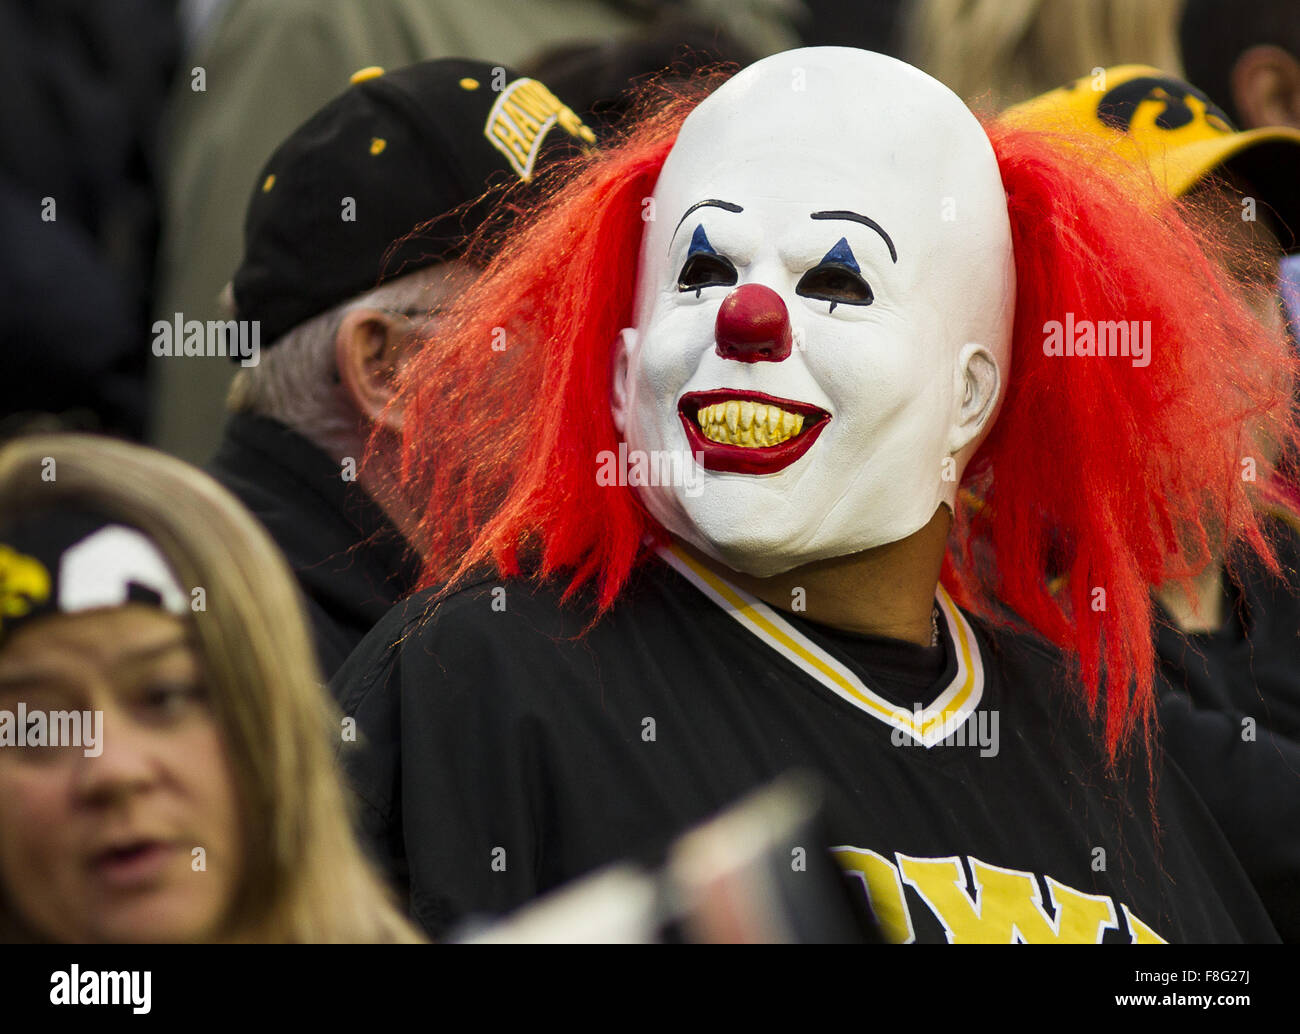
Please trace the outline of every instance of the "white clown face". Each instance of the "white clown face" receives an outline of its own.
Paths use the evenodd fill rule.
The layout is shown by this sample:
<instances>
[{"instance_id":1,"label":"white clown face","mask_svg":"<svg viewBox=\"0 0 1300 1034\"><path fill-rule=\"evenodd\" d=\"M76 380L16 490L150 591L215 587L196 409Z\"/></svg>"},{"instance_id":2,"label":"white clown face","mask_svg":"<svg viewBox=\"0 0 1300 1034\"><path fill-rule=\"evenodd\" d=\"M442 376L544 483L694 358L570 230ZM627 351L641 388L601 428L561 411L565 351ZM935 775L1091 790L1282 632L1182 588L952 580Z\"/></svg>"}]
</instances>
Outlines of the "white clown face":
<instances>
[{"instance_id":1,"label":"white clown face","mask_svg":"<svg viewBox=\"0 0 1300 1034\"><path fill-rule=\"evenodd\" d=\"M1014 269L1005 195L992 149L976 118L950 90L912 67L879 54L844 48L809 48L780 54L751 65L710 96L688 118L656 184L652 219L641 245L635 327L622 331L614 377L614 419L632 454L692 453L702 476L639 489L650 512L670 531L736 570L761 577L906 538L927 524L942 502L952 507L961 470L992 421L1008 368L1014 299Z\"/></svg>"}]
</instances>

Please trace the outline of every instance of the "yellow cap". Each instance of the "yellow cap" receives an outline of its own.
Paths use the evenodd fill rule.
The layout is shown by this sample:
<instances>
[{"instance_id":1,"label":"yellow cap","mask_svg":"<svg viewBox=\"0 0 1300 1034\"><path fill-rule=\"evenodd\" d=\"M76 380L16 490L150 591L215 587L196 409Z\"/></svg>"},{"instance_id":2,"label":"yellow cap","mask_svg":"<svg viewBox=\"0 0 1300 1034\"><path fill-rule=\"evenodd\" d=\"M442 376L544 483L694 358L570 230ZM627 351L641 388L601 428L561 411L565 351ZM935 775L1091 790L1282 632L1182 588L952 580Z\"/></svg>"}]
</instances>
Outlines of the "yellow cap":
<instances>
[{"instance_id":1,"label":"yellow cap","mask_svg":"<svg viewBox=\"0 0 1300 1034\"><path fill-rule=\"evenodd\" d=\"M1003 119L1037 129L1077 134L1109 144L1122 159L1144 162L1170 197L1179 197L1220 168L1240 173L1260 195L1260 200L1294 232L1300 232L1300 130L1280 126L1238 132L1223 111L1198 88L1150 66L1125 65L1102 70L1006 110Z\"/></svg>"}]
</instances>

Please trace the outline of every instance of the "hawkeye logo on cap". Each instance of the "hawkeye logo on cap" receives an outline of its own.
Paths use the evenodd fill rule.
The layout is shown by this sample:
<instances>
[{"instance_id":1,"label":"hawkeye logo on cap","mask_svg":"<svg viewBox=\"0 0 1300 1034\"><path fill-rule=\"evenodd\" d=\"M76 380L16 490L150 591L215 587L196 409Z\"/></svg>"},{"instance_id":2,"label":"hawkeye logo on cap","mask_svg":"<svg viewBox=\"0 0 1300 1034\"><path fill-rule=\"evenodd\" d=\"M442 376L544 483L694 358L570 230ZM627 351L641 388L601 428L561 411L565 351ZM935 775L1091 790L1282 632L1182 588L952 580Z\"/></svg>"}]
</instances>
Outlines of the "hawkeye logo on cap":
<instances>
[{"instance_id":1,"label":"hawkeye logo on cap","mask_svg":"<svg viewBox=\"0 0 1300 1034\"><path fill-rule=\"evenodd\" d=\"M1120 84L1107 91L1097 106L1097 119L1112 128L1125 132L1130 131L1138 108L1146 101L1159 102L1162 106L1153 123L1162 130L1177 130L1190 126L1196 127L1193 131L1197 137L1204 135L1203 125L1218 134L1233 134L1234 129L1227 115L1202 92L1189 84L1168 77L1140 76ZM1187 102L1193 99L1198 102L1199 112Z\"/></svg>"},{"instance_id":2,"label":"hawkeye logo on cap","mask_svg":"<svg viewBox=\"0 0 1300 1034\"><path fill-rule=\"evenodd\" d=\"M484 128L485 138L507 158L517 175L526 182L531 179L536 158L548 132L557 123L571 136L590 145L596 142L595 135L568 106L564 105L546 86L534 79L520 78L507 86L493 105Z\"/></svg>"},{"instance_id":3,"label":"hawkeye logo on cap","mask_svg":"<svg viewBox=\"0 0 1300 1034\"><path fill-rule=\"evenodd\" d=\"M51 590L51 576L42 563L35 558L22 554L7 546L0 545L0 623L6 618L18 618L27 615L33 607L42 605L48 600Z\"/></svg>"}]
</instances>

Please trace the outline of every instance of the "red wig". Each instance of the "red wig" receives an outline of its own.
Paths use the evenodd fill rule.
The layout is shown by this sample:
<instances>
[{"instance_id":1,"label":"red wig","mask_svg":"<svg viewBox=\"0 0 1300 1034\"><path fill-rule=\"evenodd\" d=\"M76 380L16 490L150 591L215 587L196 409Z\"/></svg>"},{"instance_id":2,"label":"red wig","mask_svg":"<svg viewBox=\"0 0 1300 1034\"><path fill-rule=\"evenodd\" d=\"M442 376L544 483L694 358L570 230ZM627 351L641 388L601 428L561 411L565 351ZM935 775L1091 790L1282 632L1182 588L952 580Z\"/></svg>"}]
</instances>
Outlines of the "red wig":
<instances>
[{"instance_id":1,"label":"red wig","mask_svg":"<svg viewBox=\"0 0 1300 1034\"><path fill-rule=\"evenodd\" d=\"M1166 205L1134 202L1131 182L1100 174L1090 156L1044 134L986 122L1008 198L1018 284L1009 386L995 427L968 467L943 580L961 604L985 616L1020 623L1074 659L1088 704L1094 710L1105 685L1105 738L1112 757L1137 723L1148 729L1153 705L1152 587L1199 571L1222 544L1238 538L1274 566L1249 492L1269 493L1270 466L1248 437L1263 431L1280 447L1296 441L1288 403L1294 368L1219 273L1210 234ZM422 585L452 588L473 574L564 579L569 594L590 583L602 611L613 603L651 540L667 538L630 489L600 486L595 476L598 453L619 447L609 407L614 350L619 330L631 325L639 248L656 179L692 101L683 101L643 120L623 141L583 163L515 235L457 306L450 325L409 363L398 399L406 414L399 467L403 491L422 516L417 537L426 558ZM1045 324L1071 313L1077 321L1149 321L1153 359L1142 369L1123 358L1063 358L1044 355ZM1254 482L1243 479L1242 458L1252 459Z\"/></svg>"}]
</instances>

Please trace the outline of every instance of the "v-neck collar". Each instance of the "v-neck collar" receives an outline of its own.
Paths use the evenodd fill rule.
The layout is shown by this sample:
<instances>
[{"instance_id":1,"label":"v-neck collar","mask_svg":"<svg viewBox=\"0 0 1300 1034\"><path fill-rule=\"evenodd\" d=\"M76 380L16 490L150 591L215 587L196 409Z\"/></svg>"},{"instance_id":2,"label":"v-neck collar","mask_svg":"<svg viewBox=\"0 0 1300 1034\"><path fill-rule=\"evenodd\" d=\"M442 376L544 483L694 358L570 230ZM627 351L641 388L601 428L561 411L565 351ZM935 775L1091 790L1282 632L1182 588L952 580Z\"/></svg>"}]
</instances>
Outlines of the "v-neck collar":
<instances>
[{"instance_id":1,"label":"v-neck collar","mask_svg":"<svg viewBox=\"0 0 1300 1034\"><path fill-rule=\"evenodd\" d=\"M678 547L670 545L657 548L658 555L750 633L851 705L905 734L918 744L930 748L953 734L977 708L984 691L984 671L978 643L970 624L941 585L937 587L936 604L943 619L942 626L956 658L956 672L923 709L909 711L869 688L854 671L792 625L774 609L723 578Z\"/></svg>"}]
</instances>

